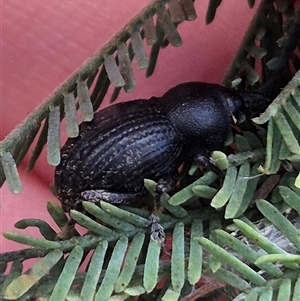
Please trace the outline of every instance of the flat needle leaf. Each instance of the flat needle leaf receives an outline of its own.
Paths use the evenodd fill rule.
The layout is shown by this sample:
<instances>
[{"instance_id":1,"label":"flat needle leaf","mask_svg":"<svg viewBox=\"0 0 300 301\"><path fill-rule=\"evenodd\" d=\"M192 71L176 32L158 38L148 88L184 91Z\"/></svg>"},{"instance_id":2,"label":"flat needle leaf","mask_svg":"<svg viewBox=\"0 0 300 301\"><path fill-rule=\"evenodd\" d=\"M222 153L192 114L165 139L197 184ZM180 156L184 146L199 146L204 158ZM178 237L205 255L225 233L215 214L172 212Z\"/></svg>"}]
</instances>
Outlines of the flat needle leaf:
<instances>
[{"instance_id":1,"label":"flat needle leaf","mask_svg":"<svg viewBox=\"0 0 300 301\"><path fill-rule=\"evenodd\" d=\"M71 286L81 261L83 254L83 248L80 246L75 246L74 248L69 255L67 260L61 273L57 280L57 282L55 286L49 299L49 301L64 301L66 297Z\"/></svg>"},{"instance_id":2,"label":"flat needle leaf","mask_svg":"<svg viewBox=\"0 0 300 301\"><path fill-rule=\"evenodd\" d=\"M39 261L29 270L24 274L20 276L11 282L6 289L4 297L8 299L16 299L20 297L25 293L35 284L43 277L47 274L50 269L55 265L62 256L63 252L59 250L54 250L49 253Z\"/></svg>"}]
</instances>

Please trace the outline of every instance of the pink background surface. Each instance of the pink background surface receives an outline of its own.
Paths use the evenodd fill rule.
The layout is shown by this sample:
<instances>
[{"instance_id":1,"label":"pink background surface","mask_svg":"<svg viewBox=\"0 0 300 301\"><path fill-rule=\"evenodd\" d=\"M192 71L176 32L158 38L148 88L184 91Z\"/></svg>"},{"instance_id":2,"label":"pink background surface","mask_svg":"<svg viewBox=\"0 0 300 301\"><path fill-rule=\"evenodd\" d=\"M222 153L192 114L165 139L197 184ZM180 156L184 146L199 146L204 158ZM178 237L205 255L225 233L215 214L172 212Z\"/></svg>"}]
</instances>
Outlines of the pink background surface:
<instances>
[{"instance_id":1,"label":"pink background surface","mask_svg":"<svg viewBox=\"0 0 300 301\"><path fill-rule=\"evenodd\" d=\"M116 33L136 14L151 1L147 0L133 0L129 1L109 0L63 0L42 1L38 0L25 1L15 0L13 1L1 1L2 20L1 49L1 88L0 101L1 119L0 136L1 140L23 120L59 85L87 59ZM247 1L224 1L217 12L216 20L211 25L205 26L205 14L208 4L208 0L195 2L198 18L194 21L184 23L178 27L183 40L183 46L176 48L170 46L162 51L154 75L147 80L143 71L136 71L137 89L129 95L123 92L119 96L120 101L142 97L147 98L153 95L159 96L172 86L182 82L193 80L219 83L238 46L255 11L247 6ZM6 183L1 189L0 232L14 231L14 223L23 218L38 218L50 221L45 207L48 200L55 200L49 189L49 185L52 181L54 168L47 164L45 151L30 174L25 172L27 157L19 169L23 187L22 193L17 195L10 193ZM0 235L0 252L21 248L17 243L9 242ZM36 229L27 229L26 231L18 230L28 234L37 234ZM111 89L105 100L110 98ZM61 142L66 140L64 134Z\"/></svg>"}]
</instances>

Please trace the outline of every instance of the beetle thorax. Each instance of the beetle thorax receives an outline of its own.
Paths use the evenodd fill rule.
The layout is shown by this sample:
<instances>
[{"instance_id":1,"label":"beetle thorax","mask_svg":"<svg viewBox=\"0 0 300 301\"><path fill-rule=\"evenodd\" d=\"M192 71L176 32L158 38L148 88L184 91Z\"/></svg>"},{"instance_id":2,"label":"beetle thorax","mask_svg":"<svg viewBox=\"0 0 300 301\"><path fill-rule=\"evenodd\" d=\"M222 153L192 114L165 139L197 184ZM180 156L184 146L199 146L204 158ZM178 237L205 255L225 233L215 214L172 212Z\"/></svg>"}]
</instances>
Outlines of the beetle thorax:
<instances>
[{"instance_id":1,"label":"beetle thorax","mask_svg":"<svg viewBox=\"0 0 300 301\"><path fill-rule=\"evenodd\" d=\"M217 99L211 99L208 101L190 100L185 102L176 107L176 109L169 112L169 118L174 126L180 134L185 145L192 149L202 149L211 150L220 149L223 145L224 140L230 129L230 116L228 108L223 102Z\"/></svg>"}]
</instances>

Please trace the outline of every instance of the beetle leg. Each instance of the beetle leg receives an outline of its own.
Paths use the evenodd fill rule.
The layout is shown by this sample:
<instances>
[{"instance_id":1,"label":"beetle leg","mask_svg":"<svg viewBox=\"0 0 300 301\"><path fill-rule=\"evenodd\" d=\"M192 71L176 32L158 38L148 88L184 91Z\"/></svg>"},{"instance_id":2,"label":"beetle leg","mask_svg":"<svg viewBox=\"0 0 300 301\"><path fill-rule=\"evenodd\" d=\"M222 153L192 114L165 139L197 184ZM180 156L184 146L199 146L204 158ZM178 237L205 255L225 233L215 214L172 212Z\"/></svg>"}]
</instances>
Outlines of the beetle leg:
<instances>
[{"instance_id":1,"label":"beetle leg","mask_svg":"<svg viewBox=\"0 0 300 301\"><path fill-rule=\"evenodd\" d=\"M88 190L81 192L82 199L73 204L72 208L68 208L64 211L68 211L71 209L74 209L81 212L85 212L87 214L83 209L82 205L82 201L88 201L94 203L98 203L101 201L105 201L114 204L128 204L138 196L143 194L131 193L112 193L105 190ZM67 223L62 227L61 232L57 236L57 240L64 240L69 239L75 236L75 231L74 227L76 222L71 216Z\"/></svg>"},{"instance_id":2,"label":"beetle leg","mask_svg":"<svg viewBox=\"0 0 300 301\"><path fill-rule=\"evenodd\" d=\"M157 184L155 190L154 207L149 219L151 223L151 239L158 240L163 246L165 239L165 235L163 227L161 226L159 222L160 222L158 215L162 212L163 208L161 200L161 198L164 192L166 192L171 191L174 187L178 179L178 174L177 172L172 175L171 174L160 179Z\"/></svg>"},{"instance_id":3,"label":"beetle leg","mask_svg":"<svg viewBox=\"0 0 300 301\"><path fill-rule=\"evenodd\" d=\"M70 239L75 236L78 236L78 234L75 228L76 221L70 216L70 217L63 227L61 227L61 231L57 234L56 239L57 240L66 240ZM70 212L71 209L74 210L81 212L83 211L82 205L82 201L81 200L77 200L72 206L73 207L65 206L66 207L63 206L64 211L66 212ZM64 205L66 204L65 202Z\"/></svg>"},{"instance_id":4,"label":"beetle leg","mask_svg":"<svg viewBox=\"0 0 300 301\"><path fill-rule=\"evenodd\" d=\"M129 203L136 198L136 197L140 195L136 193L121 193L107 192L109 191L98 189L100 190L88 190L81 192L81 196L83 197L83 200L92 202L96 203L101 201L105 201L114 204L127 204Z\"/></svg>"},{"instance_id":5,"label":"beetle leg","mask_svg":"<svg viewBox=\"0 0 300 301\"><path fill-rule=\"evenodd\" d=\"M210 157L208 153L204 152L201 152L195 156L194 156L193 160L199 165L201 165L207 169L210 170L218 175L218 176L223 178L224 176L224 175L223 171L218 168Z\"/></svg>"}]
</instances>

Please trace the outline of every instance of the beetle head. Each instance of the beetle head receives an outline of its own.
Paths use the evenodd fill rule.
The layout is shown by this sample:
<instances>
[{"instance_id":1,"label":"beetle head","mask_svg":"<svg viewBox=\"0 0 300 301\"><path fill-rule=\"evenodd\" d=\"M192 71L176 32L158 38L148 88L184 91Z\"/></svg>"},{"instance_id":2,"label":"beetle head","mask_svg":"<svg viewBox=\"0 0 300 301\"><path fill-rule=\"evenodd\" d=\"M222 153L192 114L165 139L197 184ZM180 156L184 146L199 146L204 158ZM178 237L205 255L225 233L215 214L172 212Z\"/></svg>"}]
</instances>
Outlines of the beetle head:
<instances>
[{"instance_id":1,"label":"beetle head","mask_svg":"<svg viewBox=\"0 0 300 301\"><path fill-rule=\"evenodd\" d=\"M252 91L245 91L237 90L236 93L236 97L232 98L228 98L227 101L231 113L235 114L239 112L242 112L247 114L247 115L251 113L262 113L267 107L270 103L270 99L264 95L258 92Z\"/></svg>"}]
</instances>

